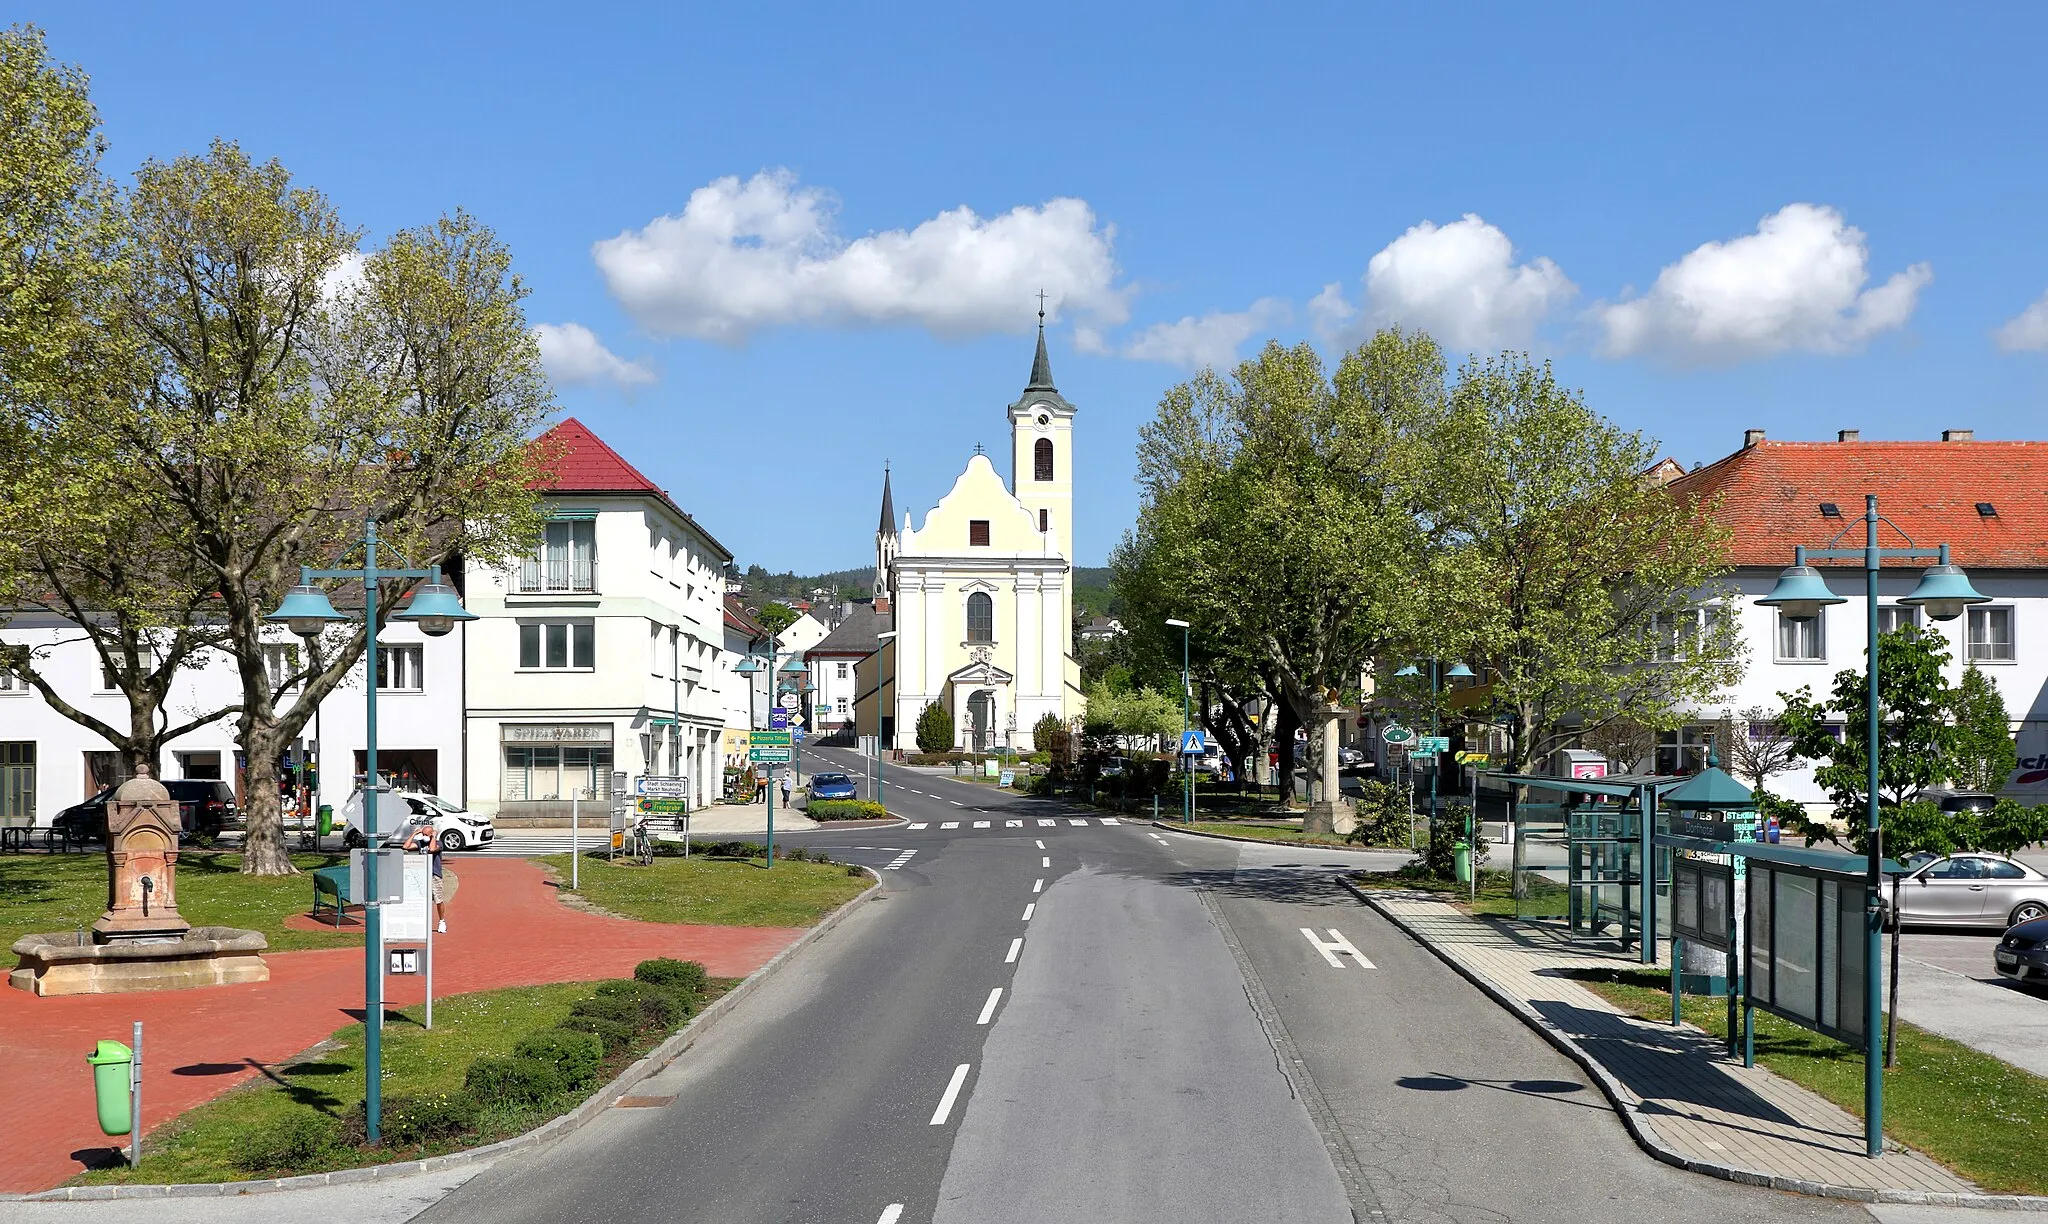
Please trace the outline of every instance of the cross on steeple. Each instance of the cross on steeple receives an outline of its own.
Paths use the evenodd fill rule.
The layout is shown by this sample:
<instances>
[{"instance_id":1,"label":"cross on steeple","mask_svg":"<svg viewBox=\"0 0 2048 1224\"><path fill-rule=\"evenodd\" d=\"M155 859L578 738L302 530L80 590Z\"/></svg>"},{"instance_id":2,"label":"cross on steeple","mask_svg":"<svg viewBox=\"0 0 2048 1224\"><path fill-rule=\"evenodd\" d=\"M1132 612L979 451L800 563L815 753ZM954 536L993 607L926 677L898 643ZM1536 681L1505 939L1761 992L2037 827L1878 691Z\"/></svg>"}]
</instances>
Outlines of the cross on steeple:
<instances>
[{"instance_id":1,"label":"cross on steeple","mask_svg":"<svg viewBox=\"0 0 2048 1224\"><path fill-rule=\"evenodd\" d=\"M1037 294L1039 305L1038 315L1042 327L1045 316L1044 304L1047 294L1042 288Z\"/></svg>"},{"instance_id":2,"label":"cross on steeple","mask_svg":"<svg viewBox=\"0 0 2048 1224\"><path fill-rule=\"evenodd\" d=\"M982 443L977 442L974 447L974 453L978 456L985 454L985 449Z\"/></svg>"}]
</instances>

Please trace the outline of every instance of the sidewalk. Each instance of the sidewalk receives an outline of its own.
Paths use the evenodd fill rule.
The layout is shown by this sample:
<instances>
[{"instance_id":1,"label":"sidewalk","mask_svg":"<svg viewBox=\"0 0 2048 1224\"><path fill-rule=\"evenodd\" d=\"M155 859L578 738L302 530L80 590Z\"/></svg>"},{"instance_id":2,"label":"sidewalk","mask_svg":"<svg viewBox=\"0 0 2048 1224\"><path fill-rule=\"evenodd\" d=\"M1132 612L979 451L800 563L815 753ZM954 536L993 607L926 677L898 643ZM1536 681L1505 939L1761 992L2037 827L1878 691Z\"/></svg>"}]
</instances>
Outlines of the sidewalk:
<instances>
[{"instance_id":1,"label":"sidewalk","mask_svg":"<svg viewBox=\"0 0 2048 1224\"><path fill-rule=\"evenodd\" d=\"M1630 1128L1643 1133L1661 1157L1759 1184L1818 1193L1823 1185L1910 1202L1921 1195L1981 1194L1976 1186L1919 1153L1889 1145L1883 1159L1865 1157L1863 1123L1830 1102L1760 1067L1744 1068L1718 1041L1689 1026L1677 1028L1624 1015L1593 992L1559 973L1562 969L1617 967L1615 958L1576 952L1563 939L1543 931L1479 921L1444 903L1416 893L1364 892L1371 905L1513 1009L1574 1044L1604 1069Z\"/></svg>"},{"instance_id":2,"label":"sidewalk","mask_svg":"<svg viewBox=\"0 0 2048 1224\"><path fill-rule=\"evenodd\" d=\"M347 948L267 954L272 979L264 983L169 992L41 998L0 986L0 1071L15 1091L0 1096L0 1192L30 1192L57 1186L117 1142L98 1132L86 1056L100 1037L127 1041L133 1020L145 1022L145 1123L150 1128L263 1072L326 1038L334 1030L360 1020L364 986L362 950ZM450 933L435 939L437 996L512 986L628 976L637 962L662 955L701 961L713 976L743 977L803 935L801 929L673 925L611 918L563 906L537 866L519 859L464 858L455 864L463 884L450 906ZM424 999L424 982L419 978L387 977L388 1005L404 1008Z\"/></svg>"},{"instance_id":3,"label":"sidewalk","mask_svg":"<svg viewBox=\"0 0 2048 1224\"><path fill-rule=\"evenodd\" d=\"M749 804L718 804L693 810L690 815L690 832L693 839L736 834L763 834L767 827L767 806L765 800ZM774 813L775 827L778 832L812 830L820 826L803 814L801 809L785 805L778 795ZM663 827L660 836L668 840L680 840L681 835Z\"/></svg>"}]
</instances>

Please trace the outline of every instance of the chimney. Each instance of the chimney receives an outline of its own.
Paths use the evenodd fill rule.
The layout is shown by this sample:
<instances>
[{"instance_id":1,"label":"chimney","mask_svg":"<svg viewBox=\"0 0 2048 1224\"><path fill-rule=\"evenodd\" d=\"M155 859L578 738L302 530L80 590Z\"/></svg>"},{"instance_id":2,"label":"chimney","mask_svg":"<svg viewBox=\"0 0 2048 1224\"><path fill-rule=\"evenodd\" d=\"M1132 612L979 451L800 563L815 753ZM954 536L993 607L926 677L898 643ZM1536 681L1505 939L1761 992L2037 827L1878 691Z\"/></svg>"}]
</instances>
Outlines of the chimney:
<instances>
[{"instance_id":1,"label":"chimney","mask_svg":"<svg viewBox=\"0 0 2048 1224\"><path fill-rule=\"evenodd\" d=\"M1765 441L1766 431L1762 429L1746 429L1744 435L1744 449L1751 448Z\"/></svg>"},{"instance_id":2,"label":"chimney","mask_svg":"<svg viewBox=\"0 0 2048 1224\"><path fill-rule=\"evenodd\" d=\"M1838 443L1851 443L1860 441L1860 429L1844 429L1838 431Z\"/></svg>"},{"instance_id":3,"label":"chimney","mask_svg":"<svg viewBox=\"0 0 2048 1224\"><path fill-rule=\"evenodd\" d=\"M1951 429L1942 431L1942 442L1965 442L1972 441L1974 436L1974 429Z\"/></svg>"}]
</instances>

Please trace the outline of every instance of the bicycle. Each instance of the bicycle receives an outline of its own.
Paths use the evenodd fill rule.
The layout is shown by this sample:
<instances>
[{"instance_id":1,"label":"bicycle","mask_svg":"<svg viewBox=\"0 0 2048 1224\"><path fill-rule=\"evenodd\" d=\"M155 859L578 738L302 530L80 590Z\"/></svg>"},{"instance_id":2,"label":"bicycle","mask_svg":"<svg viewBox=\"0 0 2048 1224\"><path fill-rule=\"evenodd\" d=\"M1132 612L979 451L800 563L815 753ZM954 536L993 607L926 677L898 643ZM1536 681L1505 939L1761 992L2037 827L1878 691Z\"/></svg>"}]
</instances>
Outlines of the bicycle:
<instances>
[{"instance_id":1,"label":"bicycle","mask_svg":"<svg viewBox=\"0 0 2048 1224\"><path fill-rule=\"evenodd\" d=\"M644 816L634 822L631 828L627 850L629 861L641 865L651 865L654 858L653 838L649 829L649 822Z\"/></svg>"}]
</instances>

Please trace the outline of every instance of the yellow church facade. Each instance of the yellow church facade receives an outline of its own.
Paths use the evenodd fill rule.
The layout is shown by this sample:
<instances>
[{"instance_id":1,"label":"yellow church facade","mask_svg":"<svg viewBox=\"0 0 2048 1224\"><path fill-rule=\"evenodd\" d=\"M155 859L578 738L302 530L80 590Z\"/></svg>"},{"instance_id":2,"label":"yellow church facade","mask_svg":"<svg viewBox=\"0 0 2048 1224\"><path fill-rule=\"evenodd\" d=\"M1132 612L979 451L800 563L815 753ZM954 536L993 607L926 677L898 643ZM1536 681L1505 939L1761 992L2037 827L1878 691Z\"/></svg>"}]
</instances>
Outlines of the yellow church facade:
<instances>
[{"instance_id":1,"label":"yellow church facade","mask_svg":"<svg viewBox=\"0 0 2048 1224\"><path fill-rule=\"evenodd\" d=\"M1023 395L1009 407L1012 468L1007 482L987 455L977 453L919 525L908 512L897 524L887 475L877 533L876 612L896 634L858 667L857 732L881 735L884 747L915 748L917 720L928 703L937 702L952 713L955 749L1032 751L1032 727L1048 712L1070 723L1084 712L1078 665L1073 655L1072 452L1074 408L1054 387L1041 323L1031 378Z\"/></svg>"}]
</instances>

